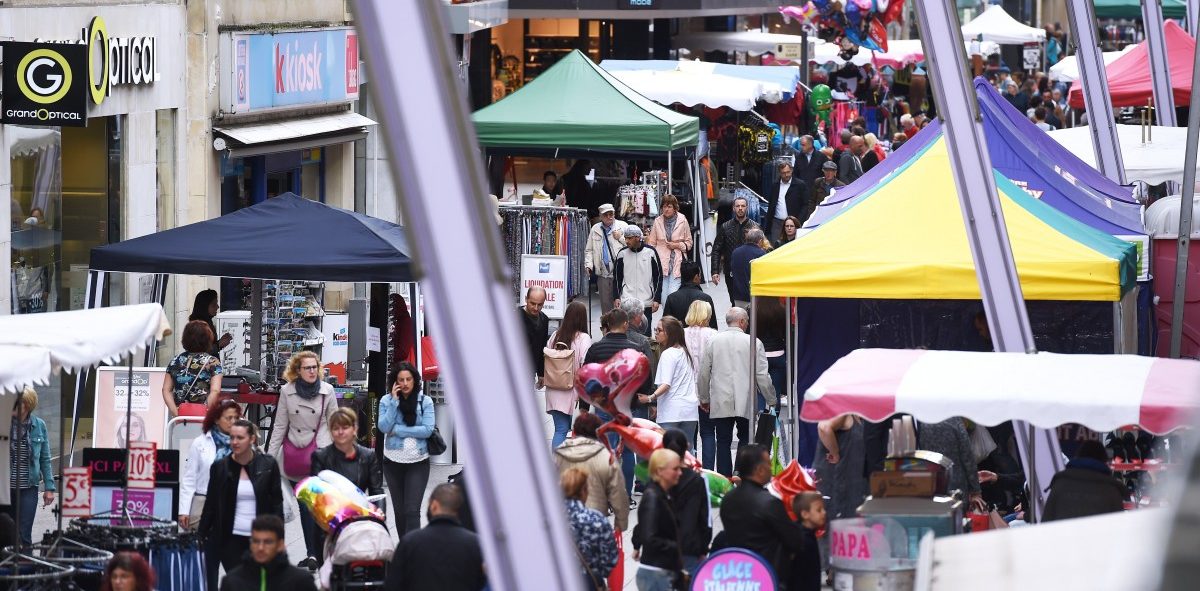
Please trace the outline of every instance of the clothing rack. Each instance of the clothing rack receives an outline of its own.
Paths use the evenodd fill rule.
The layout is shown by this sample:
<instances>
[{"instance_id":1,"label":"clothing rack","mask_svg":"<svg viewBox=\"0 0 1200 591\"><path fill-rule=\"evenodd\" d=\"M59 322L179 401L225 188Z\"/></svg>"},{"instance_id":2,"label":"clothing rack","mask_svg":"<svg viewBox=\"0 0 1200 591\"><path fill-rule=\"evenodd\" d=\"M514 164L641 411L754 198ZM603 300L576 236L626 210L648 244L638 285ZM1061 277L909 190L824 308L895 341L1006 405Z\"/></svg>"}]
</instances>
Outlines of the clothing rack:
<instances>
[{"instance_id":1,"label":"clothing rack","mask_svg":"<svg viewBox=\"0 0 1200 591\"><path fill-rule=\"evenodd\" d=\"M582 294L587 282L583 261L589 227L589 220L586 210L575 208L533 205L516 205L500 203L499 213L503 220L501 230L504 241L506 258L512 271L513 294L519 298L521 292L520 279L521 256L525 254L568 256L568 300Z\"/></svg>"}]
</instances>

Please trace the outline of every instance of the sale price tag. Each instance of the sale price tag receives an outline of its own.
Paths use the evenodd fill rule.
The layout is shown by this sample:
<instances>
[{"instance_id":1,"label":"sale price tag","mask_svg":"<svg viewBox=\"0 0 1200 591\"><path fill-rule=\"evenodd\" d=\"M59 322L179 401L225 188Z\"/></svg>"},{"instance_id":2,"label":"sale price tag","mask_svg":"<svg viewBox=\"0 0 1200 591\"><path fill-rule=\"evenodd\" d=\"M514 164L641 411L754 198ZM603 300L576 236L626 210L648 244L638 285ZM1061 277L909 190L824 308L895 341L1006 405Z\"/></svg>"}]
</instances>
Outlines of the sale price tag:
<instances>
[{"instance_id":1,"label":"sale price tag","mask_svg":"<svg viewBox=\"0 0 1200 591\"><path fill-rule=\"evenodd\" d=\"M154 503L155 493L151 491L129 490L127 497L122 490L113 491L111 510L114 515L143 516L154 516ZM146 519L133 519L129 522L135 526L143 526L150 525L150 521ZM111 520L112 525L122 525L124 518Z\"/></svg>"},{"instance_id":2,"label":"sale price tag","mask_svg":"<svg viewBox=\"0 0 1200 591\"><path fill-rule=\"evenodd\" d=\"M86 517L92 515L91 504L92 500L91 485L91 467L70 467L63 469L62 506L62 517Z\"/></svg>"},{"instance_id":3,"label":"sale price tag","mask_svg":"<svg viewBox=\"0 0 1200 591\"><path fill-rule=\"evenodd\" d=\"M127 473L128 487L132 489L153 489L155 485L155 472L156 444L152 442L131 442L129 446L128 469Z\"/></svg>"}]
</instances>

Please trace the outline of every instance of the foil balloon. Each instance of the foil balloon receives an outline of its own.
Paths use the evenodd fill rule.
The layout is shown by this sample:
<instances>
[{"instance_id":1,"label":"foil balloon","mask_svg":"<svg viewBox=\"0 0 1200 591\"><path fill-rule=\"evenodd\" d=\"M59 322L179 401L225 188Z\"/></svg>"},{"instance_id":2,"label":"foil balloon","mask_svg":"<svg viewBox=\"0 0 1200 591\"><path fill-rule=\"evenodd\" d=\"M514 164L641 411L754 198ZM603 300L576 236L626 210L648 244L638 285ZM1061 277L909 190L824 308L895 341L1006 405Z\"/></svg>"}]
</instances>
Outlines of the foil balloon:
<instances>
[{"instance_id":1,"label":"foil balloon","mask_svg":"<svg viewBox=\"0 0 1200 591\"><path fill-rule=\"evenodd\" d=\"M711 507L716 508L720 507L724 497L733 487L732 481L728 478L721 474L711 470L704 469L700 472L706 483Z\"/></svg>"},{"instance_id":2,"label":"foil balloon","mask_svg":"<svg viewBox=\"0 0 1200 591\"><path fill-rule=\"evenodd\" d=\"M889 0L886 4L886 6L880 5L878 10L879 14L879 20L885 25L899 20L903 14L904 0Z\"/></svg>"},{"instance_id":3,"label":"foil balloon","mask_svg":"<svg viewBox=\"0 0 1200 591\"><path fill-rule=\"evenodd\" d=\"M773 477L767 487L768 492L783 502L790 519L797 520L798 516L794 512L792 506L793 497L802 492L817 490L815 482L811 475L793 459L782 472Z\"/></svg>"},{"instance_id":4,"label":"foil balloon","mask_svg":"<svg viewBox=\"0 0 1200 591\"><path fill-rule=\"evenodd\" d=\"M629 424L631 412L630 405L633 395L642 384L649 373L649 362L645 355L632 349L624 349L619 351L606 361L601 363L591 363L584 365L576 372L575 389L580 398L590 403L624 424Z\"/></svg>"},{"instance_id":5,"label":"foil balloon","mask_svg":"<svg viewBox=\"0 0 1200 591\"><path fill-rule=\"evenodd\" d=\"M319 526L327 532L338 530L342 524L359 517L370 516L384 519L383 513L367 501L362 492L356 489L357 494L348 494L341 489L338 484L328 481L319 475L305 479L298 484L295 490L298 501L304 504Z\"/></svg>"},{"instance_id":6,"label":"foil balloon","mask_svg":"<svg viewBox=\"0 0 1200 591\"><path fill-rule=\"evenodd\" d=\"M830 87L824 84L818 84L812 88L810 95L810 107L813 111L815 116L825 123L826 130L830 128L831 124L832 96Z\"/></svg>"},{"instance_id":7,"label":"foil balloon","mask_svg":"<svg viewBox=\"0 0 1200 591\"><path fill-rule=\"evenodd\" d=\"M795 19L802 22L810 22L819 15L819 8L811 1L801 6L784 6L779 9L780 13L787 17Z\"/></svg>"}]
</instances>

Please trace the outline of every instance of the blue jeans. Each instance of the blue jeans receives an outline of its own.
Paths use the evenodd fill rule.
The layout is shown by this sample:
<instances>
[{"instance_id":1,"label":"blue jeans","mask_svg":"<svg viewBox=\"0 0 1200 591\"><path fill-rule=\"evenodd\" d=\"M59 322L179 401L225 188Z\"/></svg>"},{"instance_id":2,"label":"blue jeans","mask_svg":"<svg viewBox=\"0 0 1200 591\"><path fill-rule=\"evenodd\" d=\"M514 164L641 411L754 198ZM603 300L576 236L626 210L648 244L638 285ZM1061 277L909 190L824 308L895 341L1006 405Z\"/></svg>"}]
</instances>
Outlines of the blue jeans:
<instances>
[{"instance_id":1,"label":"blue jeans","mask_svg":"<svg viewBox=\"0 0 1200 591\"><path fill-rule=\"evenodd\" d=\"M635 579L638 591L671 591L673 586L673 573L661 570L655 570L639 567Z\"/></svg>"},{"instance_id":2,"label":"blue jeans","mask_svg":"<svg viewBox=\"0 0 1200 591\"><path fill-rule=\"evenodd\" d=\"M701 408L699 411L699 436L701 447L701 462L704 469L713 470L716 446L716 435L715 424L709 416L709 413Z\"/></svg>"},{"instance_id":3,"label":"blue jeans","mask_svg":"<svg viewBox=\"0 0 1200 591\"><path fill-rule=\"evenodd\" d=\"M681 285L681 279L678 277L672 277L668 275L662 278L662 291L659 302L665 303L669 295L673 293L679 289ZM682 323L685 320L681 318L679 319ZM681 261L676 261L677 266Z\"/></svg>"},{"instance_id":4,"label":"blue jeans","mask_svg":"<svg viewBox=\"0 0 1200 591\"><path fill-rule=\"evenodd\" d=\"M554 431L551 443L552 447L552 451L558 448L564 442L571 427L571 415L559 411L551 410L546 412L552 417L554 427Z\"/></svg>"},{"instance_id":5,"label":"blue jeans","mask_svg":"<svg viewBox=\"0 0 1200 591\"><path fill-rule=\"evenodd\" d=\"M742 417L724 417L722 418L711 419L716 427L716 471L724 476L729 477L733 475L733 464L731 452L734 427L736 426L738 435L738 449L751 442L749 419Z\"/></svg>"},{"instance_id":6,"label":"blue jeans","mask_svg":"<svg viewBox=\"0 0 1200 591\"><path fill-rule=\"evenodd\" d=\"M664 422L659 424L664 430L669 429L676 429L681 431L686 435L689 442L693 442L697 432L697 421L682 421L678 422ZM693 443L691 449L693 451L695 450L694 443Z\"/></svg>"},{"instance_id":7,"label":"blue jeans","mask_svg":"<svg viewBox=\"0 0 1200 591\"><path fill-rule=\"evenodd\" d=\"M39 488L35 486L20 489L20 521L18 529L22 543L31 544L33 526L38 504ZM10 487L10 503L6 511L16 522L17 516L16 506L18 490Z\"/></svg>"}]
</instances>

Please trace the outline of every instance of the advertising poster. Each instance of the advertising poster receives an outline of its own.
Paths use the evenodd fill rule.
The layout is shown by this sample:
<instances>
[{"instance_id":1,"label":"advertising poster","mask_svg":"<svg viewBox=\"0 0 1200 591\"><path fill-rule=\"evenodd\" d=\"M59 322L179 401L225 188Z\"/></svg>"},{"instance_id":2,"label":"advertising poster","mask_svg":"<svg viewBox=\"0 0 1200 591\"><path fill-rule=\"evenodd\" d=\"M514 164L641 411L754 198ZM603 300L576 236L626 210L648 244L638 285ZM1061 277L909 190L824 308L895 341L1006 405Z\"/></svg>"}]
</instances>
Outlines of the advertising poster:
<instances>
[{"instance_id":1,"label":"advertising poster","mask_svg":"<svg viewBox=\"0 0 1200 591\"><path fill-rule=\"evenodd\" d=\"M130 436L132 441L147 441L156 443L160 449L165 447L164 434L168 412L162 396L163 384L166 378L165 368L133 368L131 384L128 367L101 367L97 370L93 440L93 447L121 448L125 447L126 425L126 401L131 400L132 408Z\"/></svg>"},{"instance_id":2,"label":"advertising poster","mask_svg":"<svg viewBox=\"0 0 1200 591\"><path fill-rule=\"evenodd\" d=\"M523 305L526 292L530 287L539 286L546 290L547 298L542 311L551 319L562 319L569 301L567 295L568 257L555 255L534 255L524 254L521 260L521 286L518 296L518 305Z\"/></svg>"},{"instance_id":3,"label":"advertising poster","mask_svg":"<svg viewBox=\"0 0 1200 591\"><path fill-rule=\"evenodd\" d=\"M321 353L321 360L327 375L337 377L339 383L345 384L348 360L348 335L349 315L331 313L324 316L322 328L324 342Z\"/></svg>"},{"instance_id":4,"label":"advertising poster","mask_svg":"<svg viewBox=\"0 0 1200 591\"><path fill-rule=\"evenodd\" d=\"M122 449L86 448L83 452L83 465L91 474L90 515L111 512L120 512L126 505L131 513L146 513L162 519L173 520L178 515L177 502L182 463L179 450L160 449L155 451L153 466L154 485L152 489L131 489L123 492L123 485L128 469L126 462L126 451Z\"/></svg>"}]
</instances>

